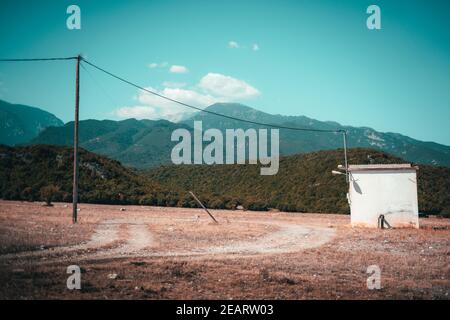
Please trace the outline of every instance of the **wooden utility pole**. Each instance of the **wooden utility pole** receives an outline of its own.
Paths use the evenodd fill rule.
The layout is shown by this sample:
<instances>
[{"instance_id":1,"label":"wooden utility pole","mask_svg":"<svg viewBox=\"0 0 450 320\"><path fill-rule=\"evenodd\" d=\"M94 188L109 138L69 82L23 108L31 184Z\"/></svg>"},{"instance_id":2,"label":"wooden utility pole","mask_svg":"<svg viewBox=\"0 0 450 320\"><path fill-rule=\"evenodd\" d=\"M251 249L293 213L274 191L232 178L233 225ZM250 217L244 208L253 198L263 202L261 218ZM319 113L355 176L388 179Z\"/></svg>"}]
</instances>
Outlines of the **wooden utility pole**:
<instances>
[{"instance_id":1,"label":"wooden utility pole","mask_svg":"<svg viewBox=\"0 0 450 320\"><path fill-rule=\"evenodd\" d=\"M349 183L348 167L347 150L347 132L345 129L343 132L344 150L345 163L346 177L346 182Z\"/></svg>"},{"instance_id":2,"label":"wooden utility pole","mask_svg":"<svg viewBox=\"0 0 450 320\"><path fill-rule=\"evenodd\" d=\"M78 192L78 133L79 111L79 89L80 71L80 67L81 55L77 55L76 72L76 83L75 104L75 108L74 131L74 152L73 175L73 207L72 222L77 224L77 214Z\"/></svg>"}]
</instances>

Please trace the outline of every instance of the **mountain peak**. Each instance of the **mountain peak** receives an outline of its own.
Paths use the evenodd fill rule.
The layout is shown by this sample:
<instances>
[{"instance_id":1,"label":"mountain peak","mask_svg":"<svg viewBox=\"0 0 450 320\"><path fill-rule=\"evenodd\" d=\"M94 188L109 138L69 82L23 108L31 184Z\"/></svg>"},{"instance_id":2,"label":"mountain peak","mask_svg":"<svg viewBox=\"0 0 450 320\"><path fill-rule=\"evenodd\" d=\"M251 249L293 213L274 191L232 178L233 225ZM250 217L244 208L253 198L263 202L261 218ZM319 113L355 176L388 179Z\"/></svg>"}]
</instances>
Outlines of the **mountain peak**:
<instances>
[{"instance_id":1,"label":"mountain peak","mask_svg":"<svg viewBox=\"0 0 450 320\"><path fill-rule=\"evenodd\" d=\"M14 145L17 144L24 143L34 138L42 131L46 128L53 126L58 127L64 124L59 118L48 112L35 107L9 103L0 99L0 144Z\"/></svg>"},{"instance_id":2,"label":"mountain peak","mask_svg":"<svg viewBox=\"0 0 450 320\"><path fill-rule=\"evenodd\" d=\"M244 112L259 112L259 111L255 109L245 105L239 103L223 102L218 102L220 103L215 103L207 107L205 110L217 112L237 112L235 111Z\"/></svg>"}]
</instances>

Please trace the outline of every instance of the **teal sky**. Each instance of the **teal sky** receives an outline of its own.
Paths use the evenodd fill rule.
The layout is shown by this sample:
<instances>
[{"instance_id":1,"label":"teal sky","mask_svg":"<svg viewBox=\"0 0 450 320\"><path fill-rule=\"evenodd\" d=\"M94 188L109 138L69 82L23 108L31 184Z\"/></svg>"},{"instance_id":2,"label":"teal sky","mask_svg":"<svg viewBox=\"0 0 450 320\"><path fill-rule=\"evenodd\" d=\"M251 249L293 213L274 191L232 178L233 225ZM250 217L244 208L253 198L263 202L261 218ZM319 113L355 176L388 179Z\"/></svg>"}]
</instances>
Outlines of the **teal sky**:
<instances>
[{"instance_id":1,"label":"teal sky","mask_svg":"<svg viewBox=\"0 0 450 320\"><path fill-rule=\"evenodd\" d=\"M83 55L89 60L121 76L184 101L201 106L217 101L237 101L266 112L290 115L304 115L320 120L331 120L354 126L368 126L380 131L398 132L419 139L450 145L450 34L450 1L324 1L210 1L171 0L149 1L2 1L0 5L0 58L26 58ZM0 63L0 98L11 102L33 105L53 113L65 122L73 119L75 65L73 61L30 63ZM108 77L87 66L89 73L81 69L81 119L120 119L128 116L175 119L184 109L142 95L135 89ZM381 9L382 30L368 30L366 26L366 7L376 3ZM68 30L66 26L66 9L72 3L81 7L81 30Z\"/></svg>"}]
</instances>

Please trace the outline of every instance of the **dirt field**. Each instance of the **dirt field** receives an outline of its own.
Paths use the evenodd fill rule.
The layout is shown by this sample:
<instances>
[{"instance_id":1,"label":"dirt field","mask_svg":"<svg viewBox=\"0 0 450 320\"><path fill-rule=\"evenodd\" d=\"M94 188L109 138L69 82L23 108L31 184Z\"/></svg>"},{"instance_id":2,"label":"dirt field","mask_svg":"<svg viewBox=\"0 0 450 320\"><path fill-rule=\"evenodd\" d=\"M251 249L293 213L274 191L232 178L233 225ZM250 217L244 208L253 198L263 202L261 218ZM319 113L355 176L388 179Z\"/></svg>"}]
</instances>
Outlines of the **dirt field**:
<instances>
[{"instance_id":1,"label":"dirt field","mask_svg":"<svg viewBox=\"0 0 450 320\"><path fill-rule=\"evenodd\" d=\"M78 225L71 224L71 205L59 203L47 208L40 203L0 201L0 299L40 299L44 298L103 299L119 298L124 299L448 299L450 288L450 219L427 218L419 220L422 228L385 230L350 228L349 216L337 215L211 210L220 223L215 225L203 210L198 209L97 205L80 205ZM81 266L81 290L68 290L66 286L68 265ZM381 290L367 290L367 267L376 264L381 268Z\"/></svg>"}]
</instances>

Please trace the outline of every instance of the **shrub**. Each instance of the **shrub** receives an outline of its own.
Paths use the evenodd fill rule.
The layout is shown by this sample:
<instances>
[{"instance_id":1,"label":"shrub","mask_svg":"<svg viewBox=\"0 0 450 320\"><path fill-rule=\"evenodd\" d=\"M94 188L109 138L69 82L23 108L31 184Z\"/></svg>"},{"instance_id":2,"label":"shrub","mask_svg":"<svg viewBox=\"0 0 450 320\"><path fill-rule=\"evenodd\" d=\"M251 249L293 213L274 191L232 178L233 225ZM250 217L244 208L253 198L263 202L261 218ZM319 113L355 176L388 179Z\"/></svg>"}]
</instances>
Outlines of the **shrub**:
<instances>
[{"instance_id":1,"label":"shrub","mask_svg":"<svg viewBox=\"0 0 450 320\"><path fill-rule=\"evenodd\" d=\"M59 188L53 185L47 185L49 186L45 186L40 189L41 199L41 200L45 201L47 206L51 206L52 205L51 203L53 199L57 194L59 192Z\"/></svg>"}]
</instances>

